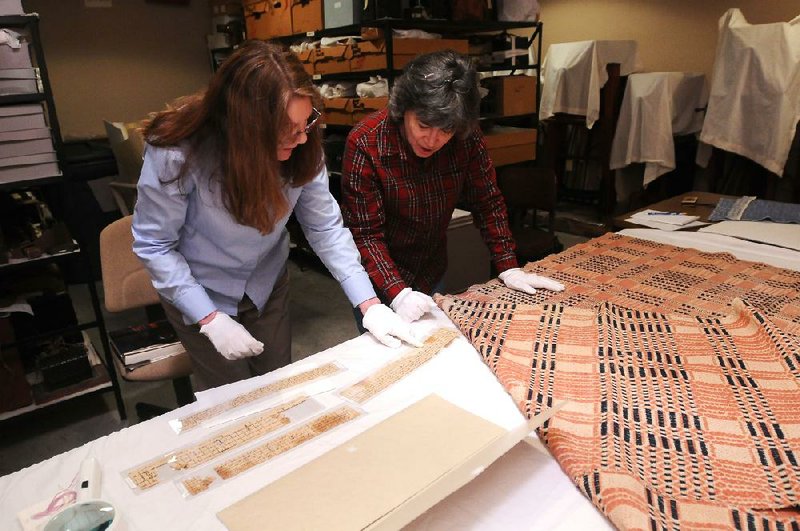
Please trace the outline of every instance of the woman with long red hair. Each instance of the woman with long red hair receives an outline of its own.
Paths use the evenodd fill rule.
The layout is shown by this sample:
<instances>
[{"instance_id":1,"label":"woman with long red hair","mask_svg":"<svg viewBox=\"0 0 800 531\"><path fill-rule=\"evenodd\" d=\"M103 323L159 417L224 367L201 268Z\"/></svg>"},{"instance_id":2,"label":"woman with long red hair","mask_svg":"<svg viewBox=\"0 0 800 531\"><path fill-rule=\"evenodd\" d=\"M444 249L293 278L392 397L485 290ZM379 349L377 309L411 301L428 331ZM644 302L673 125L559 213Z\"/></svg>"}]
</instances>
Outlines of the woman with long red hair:
<instances>
[{"instance_id":1,"label":"woman with long red hair","mask_svg":"<svg viewBox=\"0 0 800 531\"><path fill-rule=\"evenodd\" d=\"M343 227L339 206L330 194L318 127L320 97L310 78L294 55L281 45L255 41L243 44L218 70L205 90L180 100L153 116L143 131L147 142L133 221L134 250L149 271L168 318L191 357L197 389L205 389L270 371L291 362L291 342L288 311L288 234L284 226L293 211L313 249L340 284L349 300L364 313L364 326L381 342L395 347L402 340L419 346L407 323L378 301L349 231Z\"/></svg>"}]
</instances>

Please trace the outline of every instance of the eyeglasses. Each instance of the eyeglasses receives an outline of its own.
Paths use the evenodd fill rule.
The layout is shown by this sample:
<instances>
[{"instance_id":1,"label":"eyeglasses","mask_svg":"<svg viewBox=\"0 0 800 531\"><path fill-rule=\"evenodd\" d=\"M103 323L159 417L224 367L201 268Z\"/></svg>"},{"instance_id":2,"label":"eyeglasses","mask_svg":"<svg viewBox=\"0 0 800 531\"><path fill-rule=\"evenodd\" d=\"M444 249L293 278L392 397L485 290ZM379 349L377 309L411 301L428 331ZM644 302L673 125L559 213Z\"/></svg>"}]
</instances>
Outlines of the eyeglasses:
<instances>
[{"instance_id":1,"label":"eyeglasses","mask_svg":"<svg viewBox=\"0 0 800 531\"><path fill-rule=\"evenodd\" d=\"M291 136L295 138L299 136L304 133L309 134L312 129L316 124L322 115L320 111L312 107L312 112L307 121L306 124L302 130L291 133Z\"/></svg>"},{"instance_id":2,"label":"eyeglasses","mask_svg":"<svg viewBox=\"0 0 800 531\"><path fill-rule=\"evenodd\" d=\"M304 133L308 134L310 131L316 124L322 115L320 111L313 107L312 108L312 112L307 121L306 125L304 129Z\"/></svg>"}]
</instances>

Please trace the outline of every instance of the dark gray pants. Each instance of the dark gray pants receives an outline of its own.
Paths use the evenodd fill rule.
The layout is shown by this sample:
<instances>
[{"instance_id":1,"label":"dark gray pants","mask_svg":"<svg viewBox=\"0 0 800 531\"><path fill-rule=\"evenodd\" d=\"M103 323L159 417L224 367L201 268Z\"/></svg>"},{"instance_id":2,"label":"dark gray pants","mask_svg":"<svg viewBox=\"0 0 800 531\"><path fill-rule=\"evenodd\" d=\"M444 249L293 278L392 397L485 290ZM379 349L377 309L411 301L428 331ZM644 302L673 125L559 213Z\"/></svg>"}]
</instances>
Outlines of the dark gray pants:
<instances>
[{"instance_id":1,"label":"dark gray pants","mask_svg":"<svg viewBox=\"0 0 800 531\"><path fill-rule=\"evenodd\" d=\"M198 331L200 327L196 324L186 325L178 309L162 299L162 304L165 310L166 316L175 329L179 338L190 357L192 363L194 387L197 392L266 373L291 363L291 331L289 315L289 278L288 271L284 271L277 281L263 311L260 316L256 307L246 294L238 306L238 315L233 318L241 323L256 339L264 343L264 351L260 355L239 360L228 360L221 355L207 338Z\"/></svg>"}]
</instances>

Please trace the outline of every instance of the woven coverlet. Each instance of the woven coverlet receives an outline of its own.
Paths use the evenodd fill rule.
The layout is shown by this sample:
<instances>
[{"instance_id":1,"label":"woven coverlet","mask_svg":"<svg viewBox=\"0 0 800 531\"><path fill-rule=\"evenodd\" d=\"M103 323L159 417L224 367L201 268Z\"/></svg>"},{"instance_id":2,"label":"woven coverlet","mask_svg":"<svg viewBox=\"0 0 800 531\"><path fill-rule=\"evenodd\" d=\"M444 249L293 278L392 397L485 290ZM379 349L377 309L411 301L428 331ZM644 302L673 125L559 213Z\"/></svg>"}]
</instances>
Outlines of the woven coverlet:
<instances>
[{"instance_id":1,"label":"woven coverlet","mask_svg":"<svg viewBox=\"0 0 800 531\"><path fill-rule=\"evenodd\" d=\"M570 308L557 304L530 305L468 302L452 304L449 314L474 345L528 418L558 400L571 402L540 430L541 437L563 469L590 500L620 529L797 529L800 513L796 508L800 491L800 373L800 343L795 336L784 333L752 308L737 300L729 317L698 318L623 308L604 301L598 308Z\"/></svg>"},{"instance_id":2,"label":"woven coverlet","mask_svg":"<svg viewBox=\"0 0 800 531\"><path fill-rule=\"evenodd\" d=\"M570 403L539 431L543 440L572 481L620 529L800 529L798 506L800 486L800 349L798 309L799 273L737 260L730 255L706 253L608 234L527 267L567 284L565 293L538 292L533 296L513 292L495 282L475 287L463 295L437 298L439 303L475 347L527 417L562 399Z\"/></svg>"},{"instance_id":3,"label":"woven coverlet","mask_svg":"<svg viewBox=\"0 0 800 531\"><path fill-rule=\"evenodd\" d=\"M735 298L745 300L787 332L800 335L800 272L783 269L760 263L742 261L727 253L708 253L609 233L526 266L525 270L548 276L563 283L567 289L559 294L539 289L534 296L511 290L496 280L476 286L457 296L458 300L518 302L525 304L537 304L546 301L572 307L590 308L605 300L624 307L676 313L689 316L721 317L729 313L730 302Z\"/></svg>"}]
</instances>

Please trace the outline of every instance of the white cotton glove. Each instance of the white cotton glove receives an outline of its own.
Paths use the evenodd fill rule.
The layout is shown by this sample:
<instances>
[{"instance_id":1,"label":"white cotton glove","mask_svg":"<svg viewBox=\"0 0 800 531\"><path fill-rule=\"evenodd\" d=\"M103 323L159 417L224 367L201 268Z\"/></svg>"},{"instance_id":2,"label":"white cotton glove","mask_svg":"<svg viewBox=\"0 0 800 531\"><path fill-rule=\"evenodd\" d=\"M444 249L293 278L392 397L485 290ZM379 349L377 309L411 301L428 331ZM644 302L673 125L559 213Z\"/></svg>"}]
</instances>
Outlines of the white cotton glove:
<instances>
[{"instance_id":1,"label":"white cotton glove","mask_svg":"<svg viewBox=\"0 0 800 531\"><path fill-rule=\"evenodd\" d=\"M200 332L207 337L222 356L229 360L236 360L261 354L264 348L263 343L257 340L239 323L223 312L217 312L211 321L201 326Z\"/></svg>"},{"instance_id":2,"label":"white cotton glove","mask_svg":"<svg viewBox=\"0 0 800 531\"><path fill-rule=\"evenodd\" d=\"M421 347L423 343L412 333L410 324L384 304L374 304L368 308L363 318L362 324L375 338L385 345L394 348L401 346L401 340L416 347Z\"/></svg>"},{"instance_id":3,"label":"white cotton glove","mask_svg":"<svg viewBox=\"0 0 800 531\"><path fill-rule=\"evenodd\" d=\"M410 287L405 287L393 300L390 305L395 312L403 318L410 322L416 321L424 315L437 307L432 298L426 294L417 291L413 291Z\"/></svg>"},{"instance_id":4,"label":"white cotton glove","mask_svg":"<svg viewBox=\"0 0 800 531\"><path fill-rule=\"evenodd\" d=\"M530 294L535 294L536 288L554 291L562 291L565 289L563 284L549 278L526 272L519 268L514 268L505 271L499 274L500 280L508 287L512 289Z\"/></svg>"}]
</instances>

